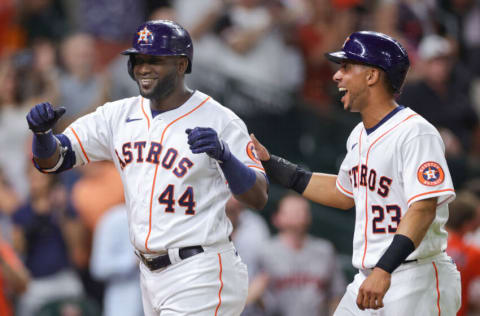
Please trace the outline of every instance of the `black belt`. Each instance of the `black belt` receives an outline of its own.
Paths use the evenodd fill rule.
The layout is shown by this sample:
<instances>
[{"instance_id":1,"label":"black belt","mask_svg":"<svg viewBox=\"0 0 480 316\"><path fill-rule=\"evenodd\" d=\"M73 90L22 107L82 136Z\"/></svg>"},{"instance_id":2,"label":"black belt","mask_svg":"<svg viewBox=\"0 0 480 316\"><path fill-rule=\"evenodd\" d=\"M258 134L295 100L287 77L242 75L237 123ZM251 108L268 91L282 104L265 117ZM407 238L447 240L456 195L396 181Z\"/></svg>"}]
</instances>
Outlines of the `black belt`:
<instances>
[{"instance_id":1,"label":"black belt","mask_svg":"<svg viewBox=\"0 0 480 316\"><path fill-rule=\"evenodd\" d=\"M138 252L138 256L147 267L152 271L154 271L166 267L171 264L171 261L168 254L159 256L152 258L147 258L142 254ZM192 246L179 249L179 256L182 260L193 256L200 253L204 252L204 249L200 246Z\"/></svg>"}]
</instances>

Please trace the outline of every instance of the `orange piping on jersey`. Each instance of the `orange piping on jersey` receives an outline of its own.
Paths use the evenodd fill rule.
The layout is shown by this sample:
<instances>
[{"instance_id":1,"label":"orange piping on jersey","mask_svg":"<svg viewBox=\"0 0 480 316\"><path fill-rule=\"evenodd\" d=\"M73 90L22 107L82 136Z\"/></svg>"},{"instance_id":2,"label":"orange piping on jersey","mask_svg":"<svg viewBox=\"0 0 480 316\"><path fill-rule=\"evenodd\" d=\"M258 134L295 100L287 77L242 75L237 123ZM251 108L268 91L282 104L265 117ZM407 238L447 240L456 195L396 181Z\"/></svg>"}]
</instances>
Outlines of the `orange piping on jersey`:
<instances>
[{"instance_id":1,"label":"orange piping on jersey","mask_svg":"<svg viewBox=\"0 0 480 316\"><path fill-rule=\"evenodd\" d=\"M148 130L150 127L150 122L149 118L144 109L143 101L144 99L142 96L141 101L141 105L142 111L147 120L147 122Z\"/></svg>"},{"instance_id":2,"label":"orange piping on jersey","mask_svg":"<svg viewBox=\"0 0 480 316\"><path fill-rule=\"evenodd\" d=\"M366 161L365 163L368 168L368 163L369 153L371 149L376 143L378 141L384 136L397 127L411 118L418 115L418 114L414 113L416 114L412 114L385 132L381 135L369 146L366 157ZM365 205L366 220L365 227L365 243L364 254L362 260L362 267L365 268L364 263L366 255L367 245L367 236L368 214L368 185L366 185L365 190L366 190ZM360 177L360 168L358 173Z\"/></svg>"},{"instance_id":3,"label":"orange piping on jersey","mask_svg":"<svg viewBox=\"0 0 480 316\"><path fill-rule=\"evenodd\" d=\"M70 127L70 128L77 140L86 159L89 164L90 160L85 150L84 149L84 148L76 132L73 128L74 127Z\"/></svg>"},{"instance_id":4,"label":"orange piping on jersey","mask_svg":"<svg viewBox=\"0 0 480 316\"><path fill-rule=\"evenodd\" d=\"M420 196L426 195L429 194L437 193L441 192L445 192L449 191L454 192L454 189L445 189L443 190L439 190L427 192L419 194L416 195L411 198L407 201L407 205L408 204L414 199ZM437 205L438 206L443 203L443 202Z\"/></svg>"},{"instance_id":5,"label":"orange piping on jersey","mask_svg":"<svg viewBox=\"0 0 480 316\"><path fill-rule=\"evenodd\" d=\"M221 293L223 288L222 271L223 270L222 266L222 262L220 253L218 253L219 262L220 270L219 275L220 285L221 283L218 295L219 299L219 302L216 308L215 312L215 316L217 316L217 313L221 305Z\"/></svg>"},{"instance_id":6,"label":"orange piping on jersey","mask_svg":"<svg viewBox=\"0 0 480 316\"><path fill-rule=\"evenodd\" d=\"M156 177L158 169L159 164L157 164L155 170L152 186L149 209L149 229L145 242L145 248L149 253L150 251L148 247L148 243L149 237L151 233L152 214L152 209L154 190L156 181Z\"/></svg>"},{"instance_id":7,"label":"orange piping on jersey","mask_svg":"<svg viewBox=\"0 0 480 316\"><path fill-rule=\"evenodd\" d=\"M346 193L350 195L353 195L353 193L347 190L342 186L338 180L337 178L337 181L336 181L339 187Z\"/></svg>"},{"instance_id":8,"label":"orange piping on jersey","mask_svg":"<svg viewBox=\"0 0 480 316\"><path fill-rule=\"evenodd\" d=\"M264 168L254 165L247 165L247 167L251 168L255 168L261 170L261 171L265 171Z\"/></svg>"},{"instance_id":9,"label":"orange piping on jersey","mask_svg":"<svg viewBox=\"0 0 480 316\"><path fill-rule=\"evenodd\" d=\"M200 104L190 111L171 122L167 125L162 133L160 143L163 144L163 141L164 135L167 129L173 124L179 120L187 116L198 109L199 108L207 102L210 98L211 97L207 97L207 98L200 103Z\"/></svg>"},{"instance_id":10,"label":"orange piping on jersey","mask_svg":"<svg viewBox=\"0 0 480 316\"><path fill-rule=\"evenodd\" d=\"M155 172L152 186L152 190L150 199L149 212L149 228L145 242L145 250L150 251L148 247L148 243L149 237L151 233L152 219L152 214L153 198L155 186L156 178L158 167L160 165L156 164ZM179 120L187 116L199 108L207 102L210 98L211 97L207 97L207 98L200 103L200 104L190 111L174 120L167 125L163 131L161 137L160 144L164 145L163 144L163 140L166 130L173 124ZM142 111L143 109L143 97L142 99ZM145 112L144 113L146 116Z\"/></svg>"},{"instance_id":11,"label":"orange piping on jersey","mask_svg":"<svg viewBox=\"0 0 480 316\"><path fill-rule=\"evenodd\" d=\"M437 296L437 300L438 316L440 316L441 315L440 300L439 281L438 276L438 270L436 266L435 262L432 262L432 264L434 268L435 272L436 284Z\"/></svg>"}]
</instances>

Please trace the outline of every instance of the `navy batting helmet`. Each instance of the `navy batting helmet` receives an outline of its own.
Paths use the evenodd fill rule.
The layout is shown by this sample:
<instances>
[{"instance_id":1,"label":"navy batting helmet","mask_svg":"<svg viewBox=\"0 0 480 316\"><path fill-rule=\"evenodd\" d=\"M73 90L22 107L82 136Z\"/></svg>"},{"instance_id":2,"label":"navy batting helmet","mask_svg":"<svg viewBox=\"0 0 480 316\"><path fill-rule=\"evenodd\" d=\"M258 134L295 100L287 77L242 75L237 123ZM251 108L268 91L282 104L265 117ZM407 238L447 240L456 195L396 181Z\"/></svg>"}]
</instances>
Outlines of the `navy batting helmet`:
<instances>
[{"instance_id":1,"label":"navy batting helmet","mask_svg":"<svg viewBox=\"0 0 480 316\"><path fill-rule=\"evenodd\" d=\"M190 73L192 68L193 54L193 46L191 38L188 32L181 26L173 21L165 20L155 20L151 21L148 21L138 27L133 39L132 47L122 52L123 55L129 55L130 57L128 64L128 72L133 79L133 62L132 55L141 54L159 56L186 56L188 59L188 65L185 73Z\"/></svg>"},{"instance_id":2,"label":"navy batting helmet","mask_svg":"<svg viewBox=\"0 0 480 316\"><path fill-rule=\"evenodd\" d=\"M341 51L326 53L325 56L330 60L337 63L349 60L358 62L373 66L378 67L385 71L388 79L394 91L399 92L406 77L410 64L407 52L396 40L391 37L381 33L368 31L353 32L345 41Z\"/></svg>"}]
</instances>

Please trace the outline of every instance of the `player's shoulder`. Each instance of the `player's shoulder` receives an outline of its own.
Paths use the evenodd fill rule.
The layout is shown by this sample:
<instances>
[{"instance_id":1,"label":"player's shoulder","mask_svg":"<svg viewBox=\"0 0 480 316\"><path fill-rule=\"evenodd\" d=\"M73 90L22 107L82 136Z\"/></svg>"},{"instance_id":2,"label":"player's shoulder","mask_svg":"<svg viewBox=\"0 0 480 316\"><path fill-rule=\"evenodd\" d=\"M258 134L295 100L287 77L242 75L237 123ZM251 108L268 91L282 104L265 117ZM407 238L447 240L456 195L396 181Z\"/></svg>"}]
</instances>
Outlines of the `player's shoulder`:
<instances>
[{"instance_id":1,"label":"player's shoulder","mask_svg":"<svg viewBox=\"0 0 480 316\"><path fill-rule=\"evenodd\" d=\"M217 114L216 117L224 118L228 120L237 119L239 119L238 115L215 99L213 97L206 94L196 89L195 93L195 97L197 97L201 100L206 100L204 107L203 105L204 110L210 111L214 110Z\"/></svg>"},{"instance_id":2,"label":"player's shoulder","mask_svg":"<svg viewBox=\"0 0 480 316\"><path fill-rule=\"evenodd\" d=\"M409 108L405 108L402 112L399 118L402 122L402 130L408 140L409 139L416 136L427 135L435 135L440 137L438 130L429 121L419 114Z\"/></svg>"}]
</instances>

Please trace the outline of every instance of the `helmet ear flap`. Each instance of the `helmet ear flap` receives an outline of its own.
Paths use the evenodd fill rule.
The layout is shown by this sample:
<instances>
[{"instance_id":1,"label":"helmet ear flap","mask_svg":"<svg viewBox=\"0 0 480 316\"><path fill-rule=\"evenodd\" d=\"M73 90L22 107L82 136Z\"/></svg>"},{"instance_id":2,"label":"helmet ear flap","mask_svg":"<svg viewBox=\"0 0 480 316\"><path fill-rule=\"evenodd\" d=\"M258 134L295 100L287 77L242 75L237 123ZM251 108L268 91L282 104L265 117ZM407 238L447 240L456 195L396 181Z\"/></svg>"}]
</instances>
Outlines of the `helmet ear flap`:
<instances>
[{"instance_id":1,"label":"helmet ear flap","mask_svg":"<svg viewBox=\"0 0 480 316\"><path fill-rule=\"evenodd\" d=\"M134 73L133 74L134 61L135 63L134 57L133 55L129 55L129 57L127 65L128 69L128 73L133 80L135 80Z\"/></svg>"}]
</instances>

